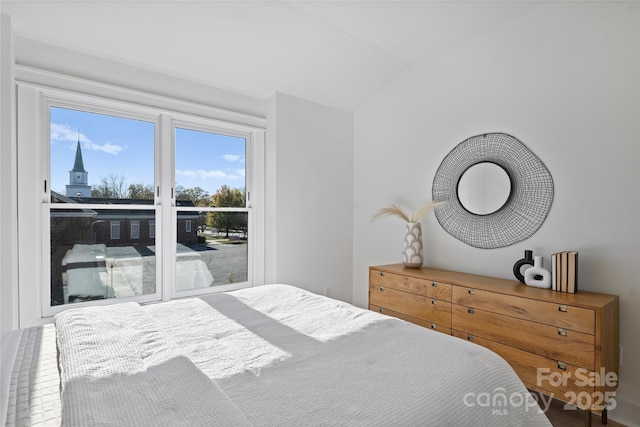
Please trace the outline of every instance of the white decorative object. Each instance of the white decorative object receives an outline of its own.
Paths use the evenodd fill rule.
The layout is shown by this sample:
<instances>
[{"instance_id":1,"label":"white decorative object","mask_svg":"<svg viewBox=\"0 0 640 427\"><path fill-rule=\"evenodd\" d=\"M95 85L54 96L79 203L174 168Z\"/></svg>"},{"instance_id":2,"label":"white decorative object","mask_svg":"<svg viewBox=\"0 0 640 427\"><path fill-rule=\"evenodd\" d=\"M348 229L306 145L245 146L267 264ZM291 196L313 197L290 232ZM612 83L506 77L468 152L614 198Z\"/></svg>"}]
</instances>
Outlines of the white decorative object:
<instances>
[{"instance_id":1,"label":"white decorative object","mask_svg":"<svg viewBox=\"0 0 640 427\"><path fill-rule=\"evenodd\" d=\"M400 208L394 204L389 207L379 209L373 216L372 219L375 219L381 216L394 216L406 221L406 232L404 240L403 257L403 266L410 268L422 268L424 259L423 254L422 232L420 220L427 213L444 202L432 202L419 208L410 216Z\"/></svg>"},{"instance_id":2,"label":"white decorative object","mask_svg":"<svg viewBox=\"0 0 640 427\"><path fill-rule=\"evenodd\" d=\"M551 287L551 274L549 270L543 268L543 256L534 256L534 263L533 267L526 269L524 275L525 280L525 284L529 286L547 289Z\"/></svg>"},{"instance_id":3,"label":"white decorative object","mask_svg":"<svg viewBox=\"0 0 640 427\"><path fill-rule=\"evenodd\" d=\"M421 268L423 265L423 247L421 223L413 222L406 222L406 232L404 240L403 253L403 266L410 268Z\"/></svg>"}]
</instances>

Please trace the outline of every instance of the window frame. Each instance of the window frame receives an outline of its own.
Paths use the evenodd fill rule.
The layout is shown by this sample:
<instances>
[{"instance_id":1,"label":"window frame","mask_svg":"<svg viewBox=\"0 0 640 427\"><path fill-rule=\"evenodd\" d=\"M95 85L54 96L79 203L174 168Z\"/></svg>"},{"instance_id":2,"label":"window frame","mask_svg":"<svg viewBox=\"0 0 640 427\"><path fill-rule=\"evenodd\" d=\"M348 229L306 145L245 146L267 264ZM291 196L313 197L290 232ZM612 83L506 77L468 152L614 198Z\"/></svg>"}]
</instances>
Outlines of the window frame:
<instances>
[{"instance_id":1,"label":"window frame","mask_svg":"<svg viewBox=\"0 0 640 427\"><path fill-rule=\"evenodd\" d=\"M28 327L48 322L55 313L68 309L91 305L104 305L133 300L140 302L166 301L186 294L175 290L175 242L175 219L176 205L173 193L175 182L173 162L175 152L172 128L173 123L182 123L190 128L195 125L211 130L216 129L225 134L241 134L247 136L247 144L251 143L252 156L256 161L257 170L246 178L246 187L261 203L247 208L255 237L248 251L249 263L248 281L230 286L224 285L196 290L187 294L196 295L264 284L264 176L265 128L252 124L236 123L220 119L235 113L190 103L138 93L131 97L137 101L141 98L149 102L131 102L128 96L111 98L104 95L104 91L120 95L131 95L130 91L99 84L99 96L94 95L91 90L85 91L62 89L17 79L18 102L18 176L26 178L19 181L18 209L23 213L28 213L21 227L19 223L19 241L36 242L29 248L21 244L18 255L20 278L19 285L20 327ZM157 251L157 286L155 293L136 297L100 300L55 306L50 305L51 284L49 244L45 242L50 239L50 191L48 187L50 176L50 121L49 114L51 106L60 107L155 122L155 157L154 186L156 190L153 205L122 205L132 208L155 211L154 226ZM96 84L64 76L51 79L57 82L65 79L74 81L80 89L94 89ZM171 109L166 105L183 105L187 113ZM83 208L105 209L105 205L83 205ZM32 262L34 250L41 262L34 267ZM257 117L247 116L248 121L267 122ZM192 114L194 110L205 110L208 114ZM28 161L24 155L34 153ZM37 225L30 227L23 224L28 222ZM33 168L34 164L41 166L39 170ZM250 165L246 165L248 176Z\"/></svg>"},{"instance_id":2,"label":"window frame","mask_svg":"<svg viewBox=\"0 0 640 427\"><path fill-rule=\"evenodd\" d=\"M132 301L141 303L159 301L163 299L162 278L163 272L160 268L156 268L156 287L154 292L137 296L79 302L54 306L50 305L51 295L50 221L50 211L68 208L67 204L61 203L51 204L50 145L50 112L52 107L63 108L148 122L154 124L154 187L157 186L161 172L159 168L160 162L159 155L161 140L159 132L161 121L160 113L152 108L106 98L94 97L78 93L47 88L35 88L39 100L41 121L39 134L41 139L35 142L42 151L41 166L43 171L44 191L42 195L42 216L43 232L40 244L43 260L39 283L40 291L40 316L43 320L67 309L95 305L108 305L121 302ZM161 215L160 201L156 194L152 205L138 204L107 205L103 204L82 204L83 209L136 210L153 210L156 222ZM123 237L123 220L111 220L110 225L110 241L120 241ZM161 259L164 251L161 235L156 240L156 260ZM113 222L118 222L119 232L117 238L113 234Z\"/></svg>"},{"instance_id":3,"label":"window frame","mask_svg":"<svg viewBox=\"0 0 640 427\"><path fill-rule=\"evenodd\" d=\"M176 134L176 128L185 129L209 133L221 134L245 139L245 173L246 199L244 208L178 207L175 198L173 199L170 223L177 228L177 212L247 212L249 227L257 231L256 225L257 221L251 201L251 193L256 185L256 171L253 171L258 156L256 149L260 144L256 143L257 137L255 133L239 127L222 126L220 122L213 121L191 116L175 114L170 121L169 125L172 138L171 147L173 151L171 157L175 160ZM248 269L246 282L217 285L211 288L203 288L188 290L177 290L175 286L171 286L171 298L180 298L217 292L234 290L248 287L245 283L256 283L256 245L254 240L259 242L264 230L253 238L250 238L247 244ZM174 185L176 180L175 173L175 167L171 167L171 178ZM171 258L177 259L176 246L172 245ZM262 256L260 267L264 272L264 260ZM175 270L171 273L175 284ZM171 236L176 237L177 230ZM259 283L264 283L263 277Z\"/></svg>"}]
</instances>

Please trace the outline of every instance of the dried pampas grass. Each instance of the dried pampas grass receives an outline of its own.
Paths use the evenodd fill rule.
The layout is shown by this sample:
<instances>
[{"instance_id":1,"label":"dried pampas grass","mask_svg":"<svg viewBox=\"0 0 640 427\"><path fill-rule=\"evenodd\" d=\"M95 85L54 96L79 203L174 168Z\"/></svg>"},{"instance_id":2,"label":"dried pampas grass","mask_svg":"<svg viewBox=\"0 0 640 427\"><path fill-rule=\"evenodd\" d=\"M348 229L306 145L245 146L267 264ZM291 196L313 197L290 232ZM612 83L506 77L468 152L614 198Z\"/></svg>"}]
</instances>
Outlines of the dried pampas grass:
<instances>
[{"instance_id":1,"label":"dried pampas grass","mask_svg":"<svg viewBox=\"0 0 640 427\"><path fill-rule=\"evenodd\" d=\"M410 216L404 211L400 208L397 205L393 204L389 207L381 208L371 217L372 221L381 217L388 216L398 217L406 222L411 222L413 223L418 222L429 212L439 206L445 202L432 202L428 204L419 208Z\"/></svg>"}]
</instances>

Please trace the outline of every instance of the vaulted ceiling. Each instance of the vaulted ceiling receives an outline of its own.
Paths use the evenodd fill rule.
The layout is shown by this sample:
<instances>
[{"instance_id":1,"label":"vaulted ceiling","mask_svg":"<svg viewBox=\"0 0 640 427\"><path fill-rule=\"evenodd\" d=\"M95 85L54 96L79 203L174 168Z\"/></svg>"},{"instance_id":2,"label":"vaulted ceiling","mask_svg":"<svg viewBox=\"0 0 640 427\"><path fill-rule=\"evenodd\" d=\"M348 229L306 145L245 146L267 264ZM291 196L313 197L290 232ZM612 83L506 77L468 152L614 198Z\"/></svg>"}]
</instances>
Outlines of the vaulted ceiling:
<instances>
[{"instance_id":1,"label":"vaulted ceiling","mask_svg":"<svg viewBox=\"0 0 640 427\"><path fill-rule=\"evenodd\" d=\"M263 98L277 91L351 111L414 63L436 57L438 52L544 4L540 2L506 1L210 1L147 0L117 1L3 0L0 4L1 12L10 15L16 36L48 43L182 78Z\"/></svg>"}]
</instances>

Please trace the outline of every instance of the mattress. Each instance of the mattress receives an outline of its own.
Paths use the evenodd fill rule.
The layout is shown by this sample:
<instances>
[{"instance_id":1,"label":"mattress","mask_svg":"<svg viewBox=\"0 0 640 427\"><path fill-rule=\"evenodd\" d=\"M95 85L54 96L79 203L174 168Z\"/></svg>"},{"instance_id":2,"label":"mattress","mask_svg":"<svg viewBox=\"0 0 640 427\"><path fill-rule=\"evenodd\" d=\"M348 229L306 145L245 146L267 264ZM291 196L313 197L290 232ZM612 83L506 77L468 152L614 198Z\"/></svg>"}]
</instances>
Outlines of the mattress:
<instances>
[{"instance_id":1,"label":"mattress","mask_svg":"<svg viewBox=\"0 0 640 427\"><path fill-rule=\"evenodd\" d=\"M56 336L54 325L50 324L39 327L34 327L2 335L2 382L3 408L2 414L6 426L59 426L61 422L60 380L57 363Z\"/></svg>"},{"instance_id":2,"label":"mattress","mask_svg":"<svg viewBox=\"0 0 640 427\"><path fill-rule=\"evenodd\" d=\"M40 333L48 350L36 358L46 366L56 367L55 340L59 351L59 367L48 376L29 377L17 377L11 396L18 395L17 389L46 389L42 403L26 410L9 398L8 425L53 425L76 426L107 425L153 426L170 419L169 425L340 426L408 426L413 425L490 426L550 426L549 421L508 364L494 352L469 342L286 285L267 285L230 292L143 306L131 303L68 310L56 316L55 327L36 328L22 337ZM33 359L27 346L16 358L16 366ZM51 392L58 384L61 393Z\"/></svg>"}]
</instances>

